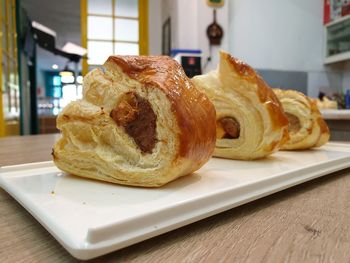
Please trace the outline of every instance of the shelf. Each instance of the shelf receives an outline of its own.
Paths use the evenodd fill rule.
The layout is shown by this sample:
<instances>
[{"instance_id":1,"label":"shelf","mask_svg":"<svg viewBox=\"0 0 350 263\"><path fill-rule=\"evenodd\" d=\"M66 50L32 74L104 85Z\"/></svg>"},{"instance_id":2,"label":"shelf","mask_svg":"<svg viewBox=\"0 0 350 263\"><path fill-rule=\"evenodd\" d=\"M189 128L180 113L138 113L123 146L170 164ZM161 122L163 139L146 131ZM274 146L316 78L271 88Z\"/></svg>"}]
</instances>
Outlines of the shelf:
<instances>
[{"instance_id":1,"label":"shelf","mask_svg":"<svg viewBox=\"0 0 350 263\"><path fill-rule=\"evenodd\" d=\"M350 60L350 52L349 48L350 42L350 32L349 28L350 22L350 15L348 15L336 20L329 23L324 26L325 36L325 53L324 64L330 64ZM331 53L337 53L333 55L328 55Z\"/></svg>"},{"instance_id":2,"label":"shelf","mask_svg":"<svg viewBox=\"0 0 350 263\"><path fill-rule=\"evenodd\" d=\"M329 56L325 58L324 63L324 64L328 64L350 60L350 51L346 51L348 52L345 52Z\"/></svg>"},{"instance_id":3,"label":"shelf","mask_svg":"<svg viewBox=\"0 0 350 263\"><path fill-rule=\"evenodd\" d=\"M350 19L350 14L348 15L347 15L335 20L336 21L332 21L325 25L325 27L327 27L332 26L337 24L342 23L342 22L347 20Z\"/></svg>"},{"instance_id":4,"label":"shelf","mask_svg":"<svg viewBox=\"0 0 350 263\"><path fill-rule=\"evenodd\" d=\"M350 110L338 110L326 109L322 109L321 112L324 118L324 119L329 120L350 120Z\"/></svg>"},{"instance_id":5,"label":"shelf","mask_svg":"<svg viewBox=\"0 0 350 263\"><path fill-rule=\"evenodd\" d=\"M335 37L331 39L328 39L328 43L336 42L341 41L345 41L349 42L350 34L349 35L339 36Z\"/></svg>"}]
</instances>

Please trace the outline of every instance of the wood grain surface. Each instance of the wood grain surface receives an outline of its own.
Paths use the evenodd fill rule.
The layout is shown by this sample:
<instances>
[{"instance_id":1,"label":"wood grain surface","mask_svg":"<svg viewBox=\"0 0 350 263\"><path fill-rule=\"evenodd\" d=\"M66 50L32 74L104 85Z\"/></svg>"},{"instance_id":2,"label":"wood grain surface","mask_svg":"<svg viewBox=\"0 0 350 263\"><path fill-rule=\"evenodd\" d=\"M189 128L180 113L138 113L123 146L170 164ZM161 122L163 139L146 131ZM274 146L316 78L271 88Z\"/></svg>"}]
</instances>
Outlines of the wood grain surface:
<instances>
[{"instance_id":1,"label":"wood grain surface","mask_svg":"<svg viewBox=\"0 0 350 263\"><path fill-rule=\"evenodd\" d=\"M93 260L90 262L350 262L350 168L303 184L203 220L129 247ZM4 191L0 189L0 262L75 262L79 261L68 254L50 234L24 209L11 197ZM0 139L0 165L8 165L29 162L50 160L51 147L57 135L41 135L29 137L16 137Z\"/></svg>"}]
</instances>

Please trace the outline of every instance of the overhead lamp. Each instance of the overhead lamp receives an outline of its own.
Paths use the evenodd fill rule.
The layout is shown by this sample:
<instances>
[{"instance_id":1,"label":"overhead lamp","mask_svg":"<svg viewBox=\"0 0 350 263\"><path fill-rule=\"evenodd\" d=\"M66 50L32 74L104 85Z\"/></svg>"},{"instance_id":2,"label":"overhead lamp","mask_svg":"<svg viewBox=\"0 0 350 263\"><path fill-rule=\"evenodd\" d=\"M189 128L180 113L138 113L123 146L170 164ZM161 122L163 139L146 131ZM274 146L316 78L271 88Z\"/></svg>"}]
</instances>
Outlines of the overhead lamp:
<instances>
[{"instance_id":1,"label":"overhead lamp","mask_svg":"<svg viewBox=\"0 0 350 263\"><path fill-rule=\"evenodd\" d=\"M65 84L72 83L76 82L75 81L74 73L70 70L69 69L67 65L66 65L64 69L65 70L60 71L59 74L61 77L61 82Z\"/></svg>"},{"instance_id":2,"label":"overhead lamp","mask_svg":"<svg viewBox=\"0 0 350 263\"><path fill-rule=\"evenodd\" d=\"M69 76L73 76L73 72L71 71L64 71L66 70L59 72L59 75L62 77Z\"/></svg>"},{"instance_id":3,"label":"overhead lamp","mask_svg":"<svg viewBox=\"0 0 350 263\"><path fill-rule=\"evenodd\" d=\"M57 64L53 64L52 67L52 69L57 70L59 68Z\"/></svg>"},{"instance_id":4,"label":"overhead lamp","mask_svg":"<svg viewBox=\"0 0 350 263\"><path fill-rule=\"evenodd\" d=\"M64 66L66 67L61 71L60 70L59 74L61 77L68 76L73 76L73 72L70 70L69 70L68 66Z\"/></svg>"},{"instance_id":5,"label":"overhead lamp","mask_svg":"<svg viewBox=\"0 0 350 263\"><path fill-rule=\"evenodd\" d=\"M82 57L86 55L87 53L87 49L84 48L71 42L68 42L63 46L62 51L63 51L67 53L72 54L78 55Z\"/></svg>"},{"instance_id":6,"label":"overhead lamp","mask_svg":"<svg viewBox=\"0 0 350 263\"><path fill-rule=\"evenodd\" d=\"M52 52L56 51L55 50L55 43L57 35L55 31L35 21L31 21L33 22L31 23L35 41L37 42L39 46L43 48Z\"/></svg>"}]
</instances>

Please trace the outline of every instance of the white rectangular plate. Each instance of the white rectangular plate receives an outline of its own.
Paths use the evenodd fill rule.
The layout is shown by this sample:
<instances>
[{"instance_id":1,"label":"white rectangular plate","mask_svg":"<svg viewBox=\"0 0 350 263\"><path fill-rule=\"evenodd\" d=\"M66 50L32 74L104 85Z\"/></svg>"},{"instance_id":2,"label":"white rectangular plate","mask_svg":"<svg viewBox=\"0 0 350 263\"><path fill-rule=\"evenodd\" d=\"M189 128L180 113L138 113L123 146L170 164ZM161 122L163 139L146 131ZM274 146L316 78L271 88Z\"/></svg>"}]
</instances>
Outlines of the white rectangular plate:
<instances>
[{"instance_id":1,"label":"white rectangular plate","mask_svg":"<svg viewBox=\"0 0 350 263\"><path fill-rule=\"evenodd\" d=\"M19 165L0 168L0 185L36 218L73 256L82 259L90 259L141 241L237 206L323 175L339 170L350 167L350 145L330 143L319 149L296 152L279 152L268 158L256 161L237 161L213 158L195 174L177 180L159 189L147 189L122 186L79 178L62 173L50 162Z\"/></svg>"}]
</instances>

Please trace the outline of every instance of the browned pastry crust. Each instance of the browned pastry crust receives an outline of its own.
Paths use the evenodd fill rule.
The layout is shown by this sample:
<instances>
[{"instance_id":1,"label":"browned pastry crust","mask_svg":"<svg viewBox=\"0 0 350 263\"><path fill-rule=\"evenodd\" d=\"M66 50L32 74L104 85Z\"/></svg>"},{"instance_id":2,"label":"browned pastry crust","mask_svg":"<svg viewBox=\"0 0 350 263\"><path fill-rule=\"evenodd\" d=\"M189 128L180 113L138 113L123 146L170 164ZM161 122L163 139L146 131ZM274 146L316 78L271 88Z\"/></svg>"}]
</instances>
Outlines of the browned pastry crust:
<instances>
[{"instance_id":1,"label":"browned pastry crust","mask_svg":"<svg viewBox=\"0 0 350 263\"><path fill-rule=\"evenodd\" d=\"M200 90L205 92L216 108L217 114L217 141L214 156L221 157L246 160L262 158L280 149L281 145L288 140L288 133L287 128L288 122L281 105L276 96L271 89L257 73L248 65L225 52L220 51L220 63L218 69L207 74L194 77L193 80L195 84Z\"/></svg>"},{"instance_id":2,"label":"browned pastry crust","mask_svg":"<svg viewBox=\"0 0 350 263\"><path fill-rule=\"evenodd\" d=\"M123 72L131 78L136 80L146 87L158 88L167 96L172 106L172 110L176 118L180 129L179 140L180 143L179 156L192 160L195 167L203 165L212 155L213 137L213 131L215 131L215 122L211 121L215 115L215 110L213 105L205 95L205 94L197 90L185 74L181 66L168 56L110 56L104 65L108 64L112 67L117 66L121 68Z\"/></svg>"},{"instance_id":3,"label":"browned pastry crust","mask_svg":"<svg viewBox=\"0 0 350 263\"><path fill-rule=\"evenodd\" d=\"M54 146L54 160L58 167L65 171L78 175L116 183L149 187L160 186L181 176L194 172L207 162L214 150L216 129L215 124L215 109L204 93L198 91L186 76L181 66L171 58L164 56L110 56L104 65L106 70L95 69L84 78L84 95L81 101L73 102L66 107L57 118L58 129L62 130L63 136ZM82 156L85 137L95 138L97 134L103 135L107 126L111 131L113 138L103 138L103 143L107 141L108 149L117 149L104 152L98 156L92 151L86 156ZM82 123L87 130L92 130L94 134L86 136L77 143L69 143L83 136L76 127ZM126 144L124 154L119 151L111 141L122 145ZM112 155L117 155L124 161L119 163L109 160ZM92 167L91 171L84 170L84 157ZM139 169L137 162L146 163L149 168ZM73 159L77 161L74 165L68 163ZM98 142L96 147L102 146ZM95 159L102 159L98 163ZM154 135L153 141L149 139Z\"/></svg>"},{"instance_id":4,"label":"browned pastry crust","mask_svg":"<svg viewBox=\"0 0 350 263\"><path fill-rule=\"evenodd\" d=\"M289 121L289 130L290 138L282 147L283 150L297 150L306 149L314 147L319 147L328 142L330 135L328 127L317 107L317 103L302 93L294 90L288 90L274 89L275 94L276 94L281 102L285 112L287 114Z\"/></svg>"},{"instance_id":5,"label":"browned pastry crust","mask_svg":"<svg viewBox=\"0 0 350 263\"><path fill-rule=\"evenodd\" d=\"M223 53L222 57L226 57L227 61L229 61L231 65L234 69L241 79L251 83L251 85L256 85L256 91L258 95L260 102L265 105L269 113L269 118L271 118L271 125L275 131L283 131L283 135L280 141L275 143L276 145L270 145L273 150L278 144L280 148L289 138L288 132L285 128L288 123L288 121L282 109L282 105L273 91L254 69L247 64L240 60L234 57L227 53Z\"/></svg>"}]
</instances>

